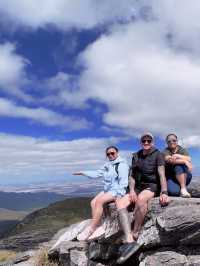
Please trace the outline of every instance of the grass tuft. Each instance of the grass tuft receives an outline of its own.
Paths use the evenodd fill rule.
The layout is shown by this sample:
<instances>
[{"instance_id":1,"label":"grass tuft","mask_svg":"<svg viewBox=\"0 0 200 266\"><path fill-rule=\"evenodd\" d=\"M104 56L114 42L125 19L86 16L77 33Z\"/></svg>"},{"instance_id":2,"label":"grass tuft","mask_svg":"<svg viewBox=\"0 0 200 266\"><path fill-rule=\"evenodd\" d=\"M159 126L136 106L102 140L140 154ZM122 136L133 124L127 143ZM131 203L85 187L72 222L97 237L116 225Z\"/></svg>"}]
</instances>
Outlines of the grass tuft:
<instances>
[{"instance_id":1,"label":"grass tuft","mask_svg":"<svg viewBox=\"0 0 200 266\"><path fill-rule=\"evenodd\" d=\"M0 250L0 262L3 262L15 259L16 257L16 253L13 251L4 250Z\"/></svg>"},{"instance_id":2,"label":"grass tuft","mask_svg":"<svg viewBox=\"0 0 200 266\"><path fill-rule=\"evenodd\" d=\"M41 248L41 249L38 253L36 258L35 259L35 266L58 266L58 264L54 262L49 261L48 256L48 252L47 248Z\"/></svg>"}]
</instances>

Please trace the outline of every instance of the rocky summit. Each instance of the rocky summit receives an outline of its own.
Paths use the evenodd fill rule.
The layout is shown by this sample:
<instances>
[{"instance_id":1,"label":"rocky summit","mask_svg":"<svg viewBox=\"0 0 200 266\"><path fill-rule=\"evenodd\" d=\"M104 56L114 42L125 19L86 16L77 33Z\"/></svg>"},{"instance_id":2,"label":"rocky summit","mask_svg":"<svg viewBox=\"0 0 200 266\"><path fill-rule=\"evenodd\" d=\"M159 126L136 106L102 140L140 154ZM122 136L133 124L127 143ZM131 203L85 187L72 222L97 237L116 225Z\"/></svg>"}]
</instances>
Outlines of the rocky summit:
<instances>
[{"instance_id":1,"label":"rocky summit","mask_svg":"<svg viewBox=\"0 0 200 266\"><path fill-rule=\"evenodd\" d=\"M163 265L168 266L200 266L200 185L191 186L190 190L195 197L188 199L177 197L171 197L171 203L166 207L161 207L158 198L151 200L149 206L149 210L142 230L138 240L141 246L140 250L125 262L124 265L153 266L159 266ZM49 259L58 262L59 265L65 266L71 265L75 266L112 265L116 265L116 260L119 256L118 251L123 241L123 236L118 221L118 216L114 204L109 204L106 209L102 223L101 230L97 233L93 235L88 243L77 241L76 237L83 228L89 224L89 219L80 223L72 225L64 230L60 236L58 235L52 243L52 247L49 250ZM134 223L134 217L133 212L130 212L130 218Z\"/></svg>"},{"instance_id":2,"label":"rocky summit","mask_svg":"<svg viewBox=\"0 0 200 266\"><path fill-rule=\"evenodd\" d=\"M192 198L187 199L179 197L171 197L171 201L169 205L165 207L161 207L159 203L159 198L154 198L149 202L148 213L146 217L144 225L138 240L140 247L139 251L126 261L123 265L148 266L200 266L200 184L194 182L189 188ZM123 242L123 235L118 222L118 214L114 204L108 204L105 208L101 226L97 229L91 237L89 242L81 242L77 240L77 235L89 224L90 220L84 220L63 228L57 232L51 241L47 235L44 240L44 234L37 235L37 229L32 238L24 229L23 233L17 231L17 236L24 245L20 245L27 250L31 249L30 241L40 243L46 240L45 246L48 250L49 265L72 266L90 266L117 265L116 261L119 256L119 249ZM16 265L41 266L31 262L32 256L22 253L17 257L17 261L0 264L1 265ZM9 247L15 244L14 251L20 242L14 242L10 235L7 240ZM133 210L129 209L130 219L134 224L134 215ZM57 205L53 205L51 213L55 211ZM28 260L25 264L18 261L24 261L26 257ZM47 217L43 215L43 220ZM65 201L62 207L65 207ZM37 248L34 243L34 249ZM16 235L11 236L16 238ZM42 241L40 241L42 235Z\"/></svg>"}]
</instances>

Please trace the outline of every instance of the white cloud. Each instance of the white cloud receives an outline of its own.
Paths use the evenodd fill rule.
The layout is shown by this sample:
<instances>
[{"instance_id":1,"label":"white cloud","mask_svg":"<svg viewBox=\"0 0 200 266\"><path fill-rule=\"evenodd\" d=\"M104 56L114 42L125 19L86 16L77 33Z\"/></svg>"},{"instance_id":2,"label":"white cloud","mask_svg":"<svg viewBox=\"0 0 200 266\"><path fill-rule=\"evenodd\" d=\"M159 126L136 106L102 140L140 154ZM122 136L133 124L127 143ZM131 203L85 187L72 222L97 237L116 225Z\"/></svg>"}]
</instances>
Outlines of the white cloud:
<instances>
[{"instance_id":1,"label":"white cloud","mask_svg":"<svg viewBox=\"0 0 200 266\"><path fill-rule=\"evenodd\" d=\"M174 131L185 139L197 136L200 130L200 125L195 121L200 114L199 108L200 66L199 54L200 40L199 36L200 30L199 18L200 12L200 4L198 0L194 0L191 5L187 0L169 1L162 0L158 2L154 0L130 1L96 1L92 0L82 1L66 1L62 0L54 1L46 0L41 2L31 0L27 1L23 0L3 0L0 5L0 9L5 20L5 15L17 24L34 28L45 27L51 24L62 29L69 29L69 27L86 28L91 28L101 24L122 19L127 21L126 25L116 24L109 32L87 48L83 54L81 60L85 69L81 76L79 93L71 87L69 74L61 73L46 82L50 89L56 91L56 97L49 96L44 100L54 104L63 104L79 108L84 106L88 99L95 99L106 104L108 108L103 118L106 126L123 128L124 132L134 135L145 130L150 130L159 135L164 135L169 132ZM130 22L131 15L137 17L136 22ZM151 8L151 14L148 13Z\"/></svg>"},{"instance_id":2,"label":"white cloud","mask_svg":"<svg viewBox=\"0 0 200 266\"><path fill-rule=\"evenodd\" d=\"M15 45L10 43L3 43L5 44L0 44L0 89L7 93L7 94L11 94L21 98L25 100L30 100L31 96L26 95L21 89L21 87L27 83L28 81L25 70L26 66L28 62L25 58L17 54Z\"/></svg>"},{"instance_id":3,"label":"white cloud","mask_svg":"<svg viewBox=\"0 0 200 266\"><path fill-rule=\"evenodd\" d=\"M99 138L101 139L93 138L87 138L68 141L52 141L45 139L38 139L29 137L21 136L0 134L0 179L13 178L13 182L18 178L24 179L26 178L35 177L35 181L39 178L44 177L52 178L53 181L60 177L67 176L73 172L88 169L93 169L97 168L103 164L105 160L105 148L109 145L116 143L119 140L115 138Z\"/></svg>"},{"instance_id":4,"label":"white cloud","mask_svg":"<svg viewBox=\"0 0 200 266\"><path fill-rule=\"evenodd\" d=\"M46 0L41 1L35 0L1 0L0 7L0 12L1 12L3 21L7 20L8 21L10 20L15 26L19 25L26 26L33 28L43 27L47 26L51 24L57 27L65 30L71 27L84 28L91 28L96 26L100 24L111 22L114 20L124 19L126 20L130 18L134 13L132 5L136 0L128 0L124 1L118 0L109 0L111 1L104 0L98 1L100 0L72 0L74 1L66 0L56 0L58 1Z\"/></svg>"},{"instance_id":5,"label":"white cloud","mask_svg":"<svg viewBox=\"0 0 200 266\"><path fill-rule=\"evenodd\" d=\"M139 21L123 26L120 25L113 27L109 34L103 36L94 43L88 47L86 51L81 55L81 60L86 69L82 75L80 86L86 98L94 98L104 103L108 106L108 110L104 116L104 121L107 125L120 127L130 134L135 135L139 132L149 130L158 135L163 136L172 131L183 137L196 136L200 131L200 126L196 119L200 116L199 102L200 94L200 60L194 58L196 51L191 43L190 50L178 49L171 44L168 37L169 31L163 22L161 16L160 20ZM198 40L199 32L197 30L196 35L196 43ZM174 35L174 41L180 37Z\"/></svg>"},{"instance_id":6,"label":"white cloud","mask_svg":"<svg viewBox=\"0 0 200 266\"><path fill-rule=\"evenodd\" d=\"M12 102L8 100L1 98L0 99L0 116L12 117L17 118L23 118L28 119L28 120L33 122L40 123L47 126L58 126L62 127L65 131L69 131L76 130L84 128L87 128L91 125L84 119L80 118L74 118L71 116L65 116L45 108L32 108L21 106L19 106Z\"/></svg>"},{"instance_id":7,"label":"white cloud","mask_svg":"<svg viewBox=\"0 0 200 266\"><path fill-rule=\"evenodd\" d=\"M173 43L176 47L189 49L190 52L192 50L199 53L200 51L200 42L199 38L200 26L199 20L200 10L200 2L197 0L190 1L184 0L177 0L179 1L171 0L166 1L164 0L159 1L153 0L149 1L145 0L144 3L151 6L155 15L159 20L162 25L171 33L172 33L175 38L173 38Z\"/></svg>"},{"instance_id":8,"label":"white cloud","mask_svg":"<svg viewBox=\"0 0 200 266\"><path fill-rule=\"evenodd\" d=\"M56 75L42 81L38 86L43 91L44 95L41 99L37 99L42 103L46 103L52 105L60 106L61 105L64 107L69 108L71 107L81 109L79 108L84 108L88 105L85 102L85 97L84 93L80 90L77 89L77 81L78 77L77 76L73 76L63 72L58 72Z\"/></svg>"}]
</instances>

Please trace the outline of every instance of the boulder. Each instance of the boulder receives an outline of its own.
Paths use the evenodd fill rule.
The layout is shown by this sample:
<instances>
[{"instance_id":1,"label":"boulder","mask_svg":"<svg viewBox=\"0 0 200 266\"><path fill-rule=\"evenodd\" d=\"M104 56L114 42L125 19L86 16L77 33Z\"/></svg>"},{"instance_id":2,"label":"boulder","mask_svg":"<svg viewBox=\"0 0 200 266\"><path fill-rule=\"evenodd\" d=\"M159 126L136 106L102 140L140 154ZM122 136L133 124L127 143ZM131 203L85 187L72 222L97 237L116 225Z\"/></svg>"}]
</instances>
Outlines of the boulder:
<instances>
[{"instance_id":1,"label":"boulder","mask_svg":"<svg viewBox=\"0 0 200 266\"><path fill-rule=\"evenodd\" d=\"M126 262L125 265L154 266L166 265L167 266L175 265L200 266L200 198L196 198L186 199L178 197L171 197L171 201L169 205L165 207L161 207L159 203L159 198L155 198L150 201L147 214L144 225L139 237L138 241L141 245L140 251ZM88 243L84 242L77 242L75 234L73 239L67 240L63 240L62 235L56 242L60 244L51 248L48 255L55 260L59 261L60 265L100 265L115 265L119 248L123 241L123 237L118 220L118 214L114 204L109 204L105 210L102 221L103 235L101 229L101 235L93 239ZM72 228L75 232L82 224L77 224ZM133 213L130 211L130 218L134 221Z\"/></svg>"},{"instance_id":2,"label":"boulder","mask_svg":"<svg viewBox=\"0 0 200 266\"><path fill-rule=\"evenodd\" d=\"M192 197L199 198L200 198L200 183L196 182L191 182L188 187L188 191L191 193Z\"/></svg>"},{"instance_id":3,"label":"boulder","mask_svg":"<svg viewBox=\"0 0 200 266\"><path fill-rule=\"evenodd\" d=\"M168 266L188 266L188 261L186 256L182 254L180 254L174 251L158 251L150 255L146 255L144 259L140 262L139 266L159 266L163 265Z\"/></svg>"}]
</instances>

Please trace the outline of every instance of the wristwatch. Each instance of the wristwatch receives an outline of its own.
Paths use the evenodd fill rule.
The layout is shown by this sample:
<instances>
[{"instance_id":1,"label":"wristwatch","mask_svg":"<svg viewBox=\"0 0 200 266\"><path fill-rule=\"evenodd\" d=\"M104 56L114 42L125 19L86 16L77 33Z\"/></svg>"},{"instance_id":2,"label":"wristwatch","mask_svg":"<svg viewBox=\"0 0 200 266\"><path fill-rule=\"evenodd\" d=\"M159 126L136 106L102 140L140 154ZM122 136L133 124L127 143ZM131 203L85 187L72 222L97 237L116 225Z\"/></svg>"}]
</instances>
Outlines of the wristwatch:
<instances>
[{"instance_id":1,"label":"wristwatch","mask_svg":"<svg viewBox=\"0 0 200 266\"><path fill-rule=\"evenodd\" d=\"M162 190L160 194L163 195L161 194L168 195L168 191L164 190L163 191Z\"/></svg>"}]
</instances>

